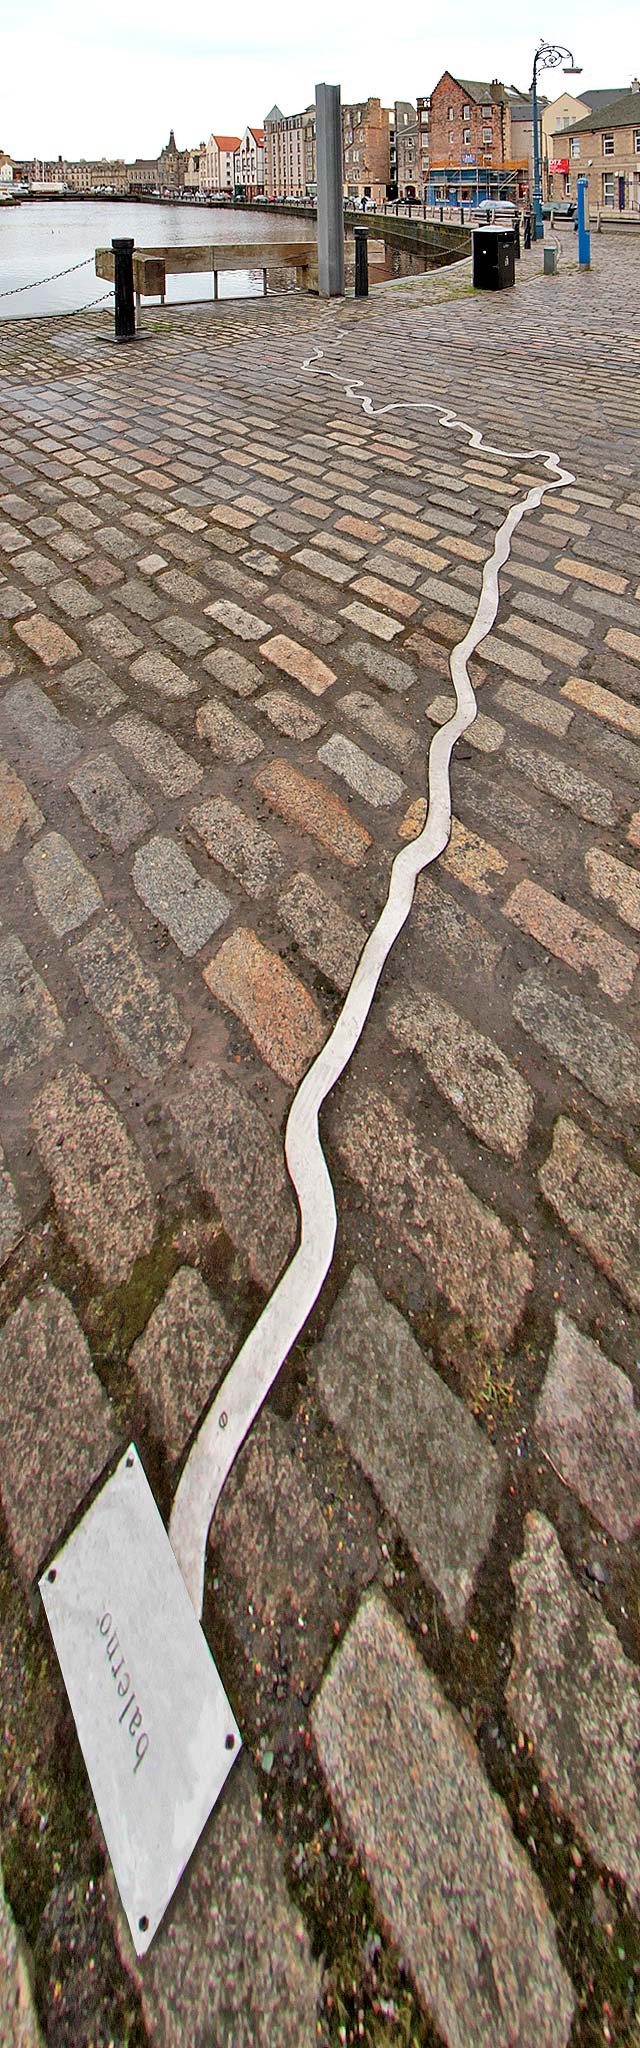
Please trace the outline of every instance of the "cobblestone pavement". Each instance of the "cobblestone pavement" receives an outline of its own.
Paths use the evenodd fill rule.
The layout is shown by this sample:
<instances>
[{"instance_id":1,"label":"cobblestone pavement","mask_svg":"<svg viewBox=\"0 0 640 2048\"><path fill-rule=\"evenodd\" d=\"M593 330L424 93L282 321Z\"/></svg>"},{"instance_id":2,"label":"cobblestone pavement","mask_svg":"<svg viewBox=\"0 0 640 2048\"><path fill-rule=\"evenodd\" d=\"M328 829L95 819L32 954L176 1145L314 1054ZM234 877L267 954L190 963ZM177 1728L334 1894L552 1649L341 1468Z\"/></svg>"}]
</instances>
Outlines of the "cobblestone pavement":
<instances>
[{"instance_id":1,"label":"cobblestone pavement","mask_svg":"<svg viewBox=\"0 0 640 2048\"><path fill-rule=\"evenodd\" d=\"M640 922L640 428L637 242L593 237L594 271L580 276L570 233L554 280L531 251L513 294L473 296L466 265L337 307L297 298L150 320L136 352L111 347L102 316L0 327L0 913L0 1494L0 1670L7 1735L0 1784L2 2040L227 2048L366 2042L475 2048L640 2042L640 1708L638 1311L638 1046L634 1031ZM226 1485L209 1543L204 1622L246 1745L148 1960L137 1966L124 1929L34 1578L101 1474L133 1433L165 1516L202 1411L296 1244L296 1209L283 1164L282 1129L293 1091L337 1015L398 848L423 822L427 740L453 707L448 654L468 626L497 527L543 465L516 452L552 447L577 477L516 529L495 626L470 664L481 712L453 757L453 834L444 857L422 879L351 1067L327 1104L321 1126L340 1211L337 1253L324 1291ZM478 452L426 410L364 416L353 379L375 403L440 400L514 456Z\"/></svg>"}]
</instances>

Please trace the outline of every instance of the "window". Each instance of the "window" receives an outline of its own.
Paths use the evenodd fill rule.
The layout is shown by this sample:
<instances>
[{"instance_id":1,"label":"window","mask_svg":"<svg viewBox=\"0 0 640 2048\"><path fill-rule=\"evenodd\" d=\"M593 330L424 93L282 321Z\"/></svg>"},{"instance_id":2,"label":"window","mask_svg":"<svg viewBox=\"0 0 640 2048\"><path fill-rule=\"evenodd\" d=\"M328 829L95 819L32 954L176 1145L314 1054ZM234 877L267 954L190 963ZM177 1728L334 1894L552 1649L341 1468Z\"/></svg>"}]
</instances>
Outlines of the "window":
<instances>
[{"instance_id":1,"label":"window","mask_svg":"<svg viewBox=\"0 0 640 2048\"><path fill-rule=\"evenodd\" d=\"M345 150L345 158L347 165L350 161L350 149L347 147Z\"/></svg>"},{"instance_id":2,"label":"window","mask_svg":"<svg viewBox=\"0 0 640 2048\"><path fill-rule=\"evenodd\" d=\"M571 196L571 178L569 175L565 175L564 185L565 195L567 198Z\"/></svg>"},{"instance_id":3,"label":"window","mask_svg":"<svg viewBox=\"0 0 640 2048\"><path fill-rule=\"evenodd\" d=\"M468 128L463 131L463 143L465 146L469 146L471 141L471 132Z\"/></svg>"},{"instance_id":4,"label":"window","mask_svg":"<svg viewBox=\"0 0 640 2048\"><path fill-rule=\"evenodd\" d=\"M615 206L615 176L611 173L602 175L602 197L604 206Z\"/></svg>"},{"instance_id":5,"label":"window","mask_svg":"<svg viewBox=\"0 0 640 2048\"><path fill-rule=\"evenodd\" d=\"M449 130L449 143L454 145L455 139L455 135L453 130Z\"/></svg>"},{"instance_id":6,"label":"window","mask_svg":"<svg viewBox=\"0 0 640 2048\"><path fill-rule=\"evenodd\" d=\"M493 105L482 106L482 117L484 120L492 118L493 112Z\"/></svg>"},{"instance_id":7,"label":"window","mask_svg":"<svg viewBox=\"0 0 640 2048\"><path fill-rule=\"evenodd\" d=\"M484 155L482 161L484 166L492 166L492 159L491 155Z\"/></svg>"},{"instance_id":8,"label":"window","mask_svg":"<svg viewBox=\"0 0 640 2048\"><path fill-rule=\"evenodd\" d=\"M572 158L580 158L580 138L570 138L569 153Z\"/></svg>"},{"instance_id":9,"label":"window","mask_svg":"<svg viewBox=\"0 0 640 2048\"><path fill-rule=\"evenodd\" d=\"M464 121L468 121L470 118L470 104L464 104L462 110L462 117Z\"/></svg>"},{"instance_id":10,"label":"window","mask_svg":"<svg viewBox=\"0 0 640 2048\"><path fill-rule=\"evenodd\" d=\"M363 142L364 138L364 132L363 128L359 128L358 133L358 140Z\"/></svg>"},{"instance_id":11,"label":"window","mask_svg":"<svg viewBox=\"0 0 640 2048\"><path fill-rule=\"evenodd\" d=\"M354 148L353 153L353 163L359 163L360 159L360 151Z\"/></svg>"},{"instance_id":12,"label":"window","mask_svg":"<svg viewBox=\"0 0 640 2048\"><path fill-rule=\"evenodd\" d=\"M492 127L486 126L488 127L483 127L482 134L482 139L484 143L492 143L493 137Z\"/></svg>"},{"instance_id":13,"label":"window","mask_svg":"<svg viewBox=\"0 0 640 2048\"><path fill-rule=\"evenodd\" d=\"M347 129L345 132L345 139L346 143L351 144L353 140L353 133L351 129Z\"/></svg>"},{"instance_id":14,"label":"window","mask_svg":"<svg viewBox=\"0 0 640 2048\"><path fill-rule=\"evenodd\" d=\"M635 154L640 154L640 128L633 130L633 149Z\"/></svg>"},{"instance_id":15,"label":"window","mask_svg":"<svg viewBox=\"0 0 640 2048\"><path fill-rule=\"evenodd\" d=\"M455 115L455 111L454 107L450 105L448 108L448 118L449 122L453 122Z\"/></svg>"},{"instance_id":16,"label":"window","mask_svg":"<svg viewBox=\"0 0 640 2048\"><path fill-rule=\"evenodd\" d=\"M355 117L356 126L361 122L362 116L361 110L357 110Z\"/></svg>"},{"instance_id":17,"label":"window","mask_svg":"<svg viewBox=\"0 0 640 2048\"><path fill-rule=\"evenodd\" d=\"M614 153L614 137L612 132L603 132L602 145L603 155L611 157Z\"/></svg>"}]
</instances>

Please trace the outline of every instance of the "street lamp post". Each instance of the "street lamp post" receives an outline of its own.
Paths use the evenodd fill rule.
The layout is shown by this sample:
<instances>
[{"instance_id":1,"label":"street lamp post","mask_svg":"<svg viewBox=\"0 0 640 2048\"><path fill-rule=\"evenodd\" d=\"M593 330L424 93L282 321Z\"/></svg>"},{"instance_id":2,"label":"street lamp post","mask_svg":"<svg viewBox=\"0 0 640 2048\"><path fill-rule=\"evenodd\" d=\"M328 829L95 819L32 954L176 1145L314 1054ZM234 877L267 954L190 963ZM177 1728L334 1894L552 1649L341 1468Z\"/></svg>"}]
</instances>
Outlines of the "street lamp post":
<instances>
[{"instance_id":1,"label":"street lamp post","mask_svg":"<svg viewBox=\"0 0 640 2048\"><path fill-rule=\"evenodd\" d=\"M532 108L534 155L534 240L542 239L544 234L542 206L540 148L537 88L537 77L538 69L555 68L562 64L565 75L578 75L583 68L576 65L571 52L562 46L551 44L542 40L536 49L533 66L532 89Z\"/></svg>"}]
</instances>

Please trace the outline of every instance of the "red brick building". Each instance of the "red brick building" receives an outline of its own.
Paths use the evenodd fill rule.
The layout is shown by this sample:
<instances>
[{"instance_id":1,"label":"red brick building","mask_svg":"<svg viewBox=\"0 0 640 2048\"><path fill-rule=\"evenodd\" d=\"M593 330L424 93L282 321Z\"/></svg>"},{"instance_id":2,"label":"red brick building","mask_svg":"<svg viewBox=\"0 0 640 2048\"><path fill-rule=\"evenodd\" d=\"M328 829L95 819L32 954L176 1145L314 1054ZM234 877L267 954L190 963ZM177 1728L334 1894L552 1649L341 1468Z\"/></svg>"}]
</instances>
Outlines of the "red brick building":
<instances>
[{"instance_id":1,"label":"red brick building","mask_svg":"<svg viewBox=\"0 0 640 2048\"><path fill-rule=\"evenodd\" d=\"M527 176L526 157L523 166L513 154L509 99L503 82L457 79L446 70L427 102L419 101L419 122L425 114L423 143L428 142L429 170L429 196L456 197L470 202L485 189L514 188L514 196L518 196L518 187Z\"/></svg>"}]
</instances>

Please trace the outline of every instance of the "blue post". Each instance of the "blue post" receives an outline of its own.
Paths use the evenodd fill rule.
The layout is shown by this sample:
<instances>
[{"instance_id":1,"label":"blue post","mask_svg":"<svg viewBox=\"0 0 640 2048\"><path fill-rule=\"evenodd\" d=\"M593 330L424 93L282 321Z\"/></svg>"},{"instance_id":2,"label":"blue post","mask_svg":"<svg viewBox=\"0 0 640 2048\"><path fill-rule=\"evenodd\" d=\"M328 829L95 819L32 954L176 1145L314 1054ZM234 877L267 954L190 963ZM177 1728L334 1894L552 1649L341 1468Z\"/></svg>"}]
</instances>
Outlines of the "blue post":
<instances>
[{"instance_id":1,"label":"blue post","mask_svg":"<svg viewBox=\"0 0 640 2048\"><path fill-rule=\"evenodd\" d=\"M584 269L590 268L590 245L589 212L588 179L584 177L579 177L577 185L578 228L578 254L579 268Z\"/></svg>"}]
</instances>

